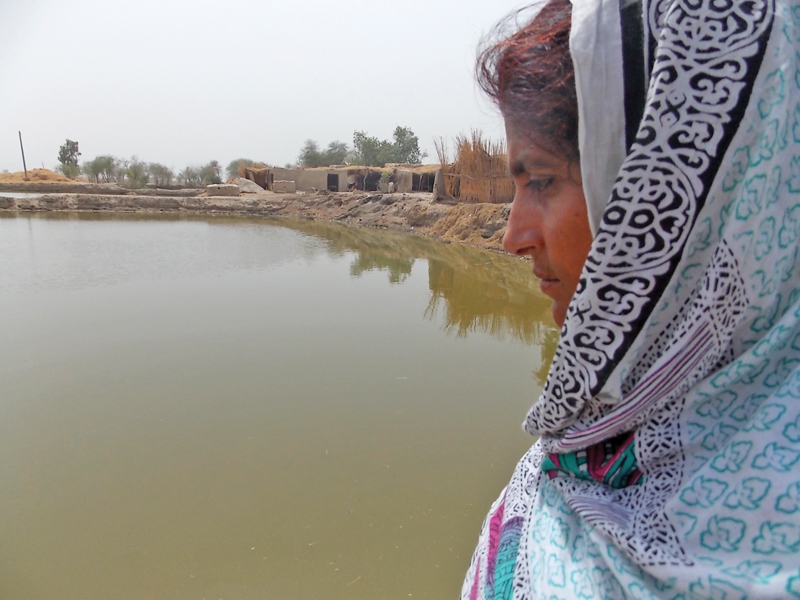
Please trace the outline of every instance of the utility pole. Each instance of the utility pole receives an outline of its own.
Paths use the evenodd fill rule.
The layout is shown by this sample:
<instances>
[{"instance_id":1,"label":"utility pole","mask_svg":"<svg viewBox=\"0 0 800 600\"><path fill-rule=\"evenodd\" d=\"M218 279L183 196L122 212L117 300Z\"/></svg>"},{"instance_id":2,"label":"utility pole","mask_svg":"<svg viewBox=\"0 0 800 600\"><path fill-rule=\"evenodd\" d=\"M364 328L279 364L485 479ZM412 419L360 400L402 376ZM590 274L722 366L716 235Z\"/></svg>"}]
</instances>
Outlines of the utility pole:
<instances>
[{"instance_id":1,"label":"utility pole","mask_svg":"<svg viewBox=\"0 0 800 600\"><path fill-rule=\"evenodd\" d=\"M22 156L23 164L25 175L24 179L27 181L28 179L26 163L25 159L24 150L22 139L21 131L19 131L19 135L20 145Z\"/></svg>"}]
</instances>

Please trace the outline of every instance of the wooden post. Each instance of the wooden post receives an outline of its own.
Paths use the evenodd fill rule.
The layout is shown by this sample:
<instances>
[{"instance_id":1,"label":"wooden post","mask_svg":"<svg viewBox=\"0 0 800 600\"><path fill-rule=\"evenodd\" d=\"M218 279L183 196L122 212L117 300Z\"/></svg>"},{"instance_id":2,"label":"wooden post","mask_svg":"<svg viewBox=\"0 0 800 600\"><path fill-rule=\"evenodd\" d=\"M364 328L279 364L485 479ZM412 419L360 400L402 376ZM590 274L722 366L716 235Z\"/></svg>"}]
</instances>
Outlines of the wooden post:
<instances>
[{"instance_id":1,"label":"wooden post","mask_svg":"<svg viewBox=\"0 0 800 600\"><path fill-rule=\"evenodd\" d=\"M28 179L27 170L24 152L24 149L22 140L21 131L19 131L19 137L22 156L23 164L25 174L24 178L26 182Z\"/></svg>"}]
</instances>

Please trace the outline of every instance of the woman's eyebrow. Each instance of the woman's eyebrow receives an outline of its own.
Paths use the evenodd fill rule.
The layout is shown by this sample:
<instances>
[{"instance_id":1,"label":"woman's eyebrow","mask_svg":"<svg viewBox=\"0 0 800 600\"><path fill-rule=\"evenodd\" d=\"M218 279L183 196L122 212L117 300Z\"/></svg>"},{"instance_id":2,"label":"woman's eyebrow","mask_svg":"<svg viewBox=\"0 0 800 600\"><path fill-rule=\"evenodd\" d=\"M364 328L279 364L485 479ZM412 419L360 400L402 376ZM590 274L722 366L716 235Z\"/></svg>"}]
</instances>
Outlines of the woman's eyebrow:
<instances>
[{"instance_id":1,"label":"woman's eyebrow","mask_svg":"<svg viewBox=\"0 0 800 600\"><path fill-rule=\"evenodd\" d=\"M558 160L550 160L546 157L531 157L531 158L516 160L512 163L509 164L509 172L512 177L515 176L520 175L526 172L534 171L538 169L555 169L558 165Z\"/></svg>"}]
</instances>

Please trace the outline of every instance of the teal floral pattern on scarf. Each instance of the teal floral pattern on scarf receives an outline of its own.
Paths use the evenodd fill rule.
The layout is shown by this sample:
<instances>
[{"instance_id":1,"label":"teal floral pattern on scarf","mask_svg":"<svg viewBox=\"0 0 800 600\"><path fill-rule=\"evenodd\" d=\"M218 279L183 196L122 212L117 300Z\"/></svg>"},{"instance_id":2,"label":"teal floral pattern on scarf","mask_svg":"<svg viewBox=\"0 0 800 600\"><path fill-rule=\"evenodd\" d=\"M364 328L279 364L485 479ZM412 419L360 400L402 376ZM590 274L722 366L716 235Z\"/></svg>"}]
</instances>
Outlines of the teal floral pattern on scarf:
<instances>
[{"instance_id":1,"label":"teal floral pattern on scarf","mask_svg":"<svg viewBox=\"0 0 800 600\"><path fill-rule=\"evenodd\" d=\"M464 587L463 598L556 599L709 599L800 598L800 219L800 2L761 0L746 3L676 0L638 2L645 25L647 100L639 132L618 172L615 187L568 315L548 385L526 420L526 429L542 436L516 467L504 496L504 515L496 530L509 532L503 552L498 544L491 589L486 571L489 532L484 526ZM580 56L602 56L620 40L595 35L606 0L573 3L573 55L580 66L595 68Z\"/></svg>"}]
</instances>

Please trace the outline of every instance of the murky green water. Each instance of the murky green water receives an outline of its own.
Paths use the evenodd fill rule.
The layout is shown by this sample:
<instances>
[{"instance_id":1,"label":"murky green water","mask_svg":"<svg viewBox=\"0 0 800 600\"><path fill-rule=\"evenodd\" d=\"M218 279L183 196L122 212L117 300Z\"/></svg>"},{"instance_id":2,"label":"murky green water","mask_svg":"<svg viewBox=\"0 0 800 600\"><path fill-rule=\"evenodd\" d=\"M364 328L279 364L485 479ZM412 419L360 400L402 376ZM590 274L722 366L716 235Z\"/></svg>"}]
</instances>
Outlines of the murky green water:
<instances>
[{"instance_id":1,"label":"murky green water","mask_svg":"<svg viewBox=\"0 0 800 600\"><path fill-rule=\"evenodd\" d=\"M527 264L507 257L393 233L320 224L238 219L165 218L51 214L0 217L0 597L12 599L304 599L451 598L457 595L484 513L531 442L518 426L541 387L541 375L556 342L547 300L535 290Z\"/></svg>"}]
</instances>

